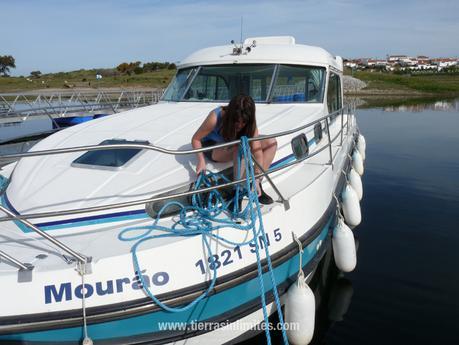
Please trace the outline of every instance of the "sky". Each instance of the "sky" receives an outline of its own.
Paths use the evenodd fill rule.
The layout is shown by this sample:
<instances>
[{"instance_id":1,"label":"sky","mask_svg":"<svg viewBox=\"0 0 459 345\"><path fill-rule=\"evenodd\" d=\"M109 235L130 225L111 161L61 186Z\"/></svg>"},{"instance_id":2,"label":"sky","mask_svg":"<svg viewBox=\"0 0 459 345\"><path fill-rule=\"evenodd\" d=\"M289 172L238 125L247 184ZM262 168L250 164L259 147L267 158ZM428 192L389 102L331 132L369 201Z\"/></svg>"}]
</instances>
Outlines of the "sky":
<instances>
[{"instance_id":1,"label":"sky","mask_svg":"<svg viewBox=\"0 0 459 345\"><path fill-rule=\"evenodd\" d=\"M241 16L243 19L242 37L290 35L295 37L297 43L320 46L337 55L347 58L366 57L384 57L388 54L425 55L433 57L459 56L459 0L310 0L294 1L272 0L262 1L234 0L230 1L208 0L186 1L110 0L0 0L0 55L12 55L16 60L16 69L12 70L12 75L28 75L32 71L38 70L44 73L96 68L112 68L123 62L139 61L143 62L158 61L178 62L194 51L205 47L228 44L232 39L239 42L241 34Z\"/></svg>"}]
</instances>

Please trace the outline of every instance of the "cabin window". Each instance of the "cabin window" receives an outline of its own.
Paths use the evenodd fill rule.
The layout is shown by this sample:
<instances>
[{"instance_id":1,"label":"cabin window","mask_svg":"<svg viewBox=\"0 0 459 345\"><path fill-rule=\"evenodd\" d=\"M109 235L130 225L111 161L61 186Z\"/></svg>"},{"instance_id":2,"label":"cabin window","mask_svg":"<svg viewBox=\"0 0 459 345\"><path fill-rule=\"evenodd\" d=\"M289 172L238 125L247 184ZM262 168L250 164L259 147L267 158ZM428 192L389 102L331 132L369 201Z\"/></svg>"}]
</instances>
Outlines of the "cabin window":
<instances>
[{"instance_id":1,"label":"cabin window","mask_svg":"<svg viewBox=\"0 0 459 345\"><path fill-rule=\"evenodd\" d=\"M161 99L167 101L219 102L227 102L236 95L243 94L251 96L255 102L292 103L319 103L323 101L325 73L325 68L321 67L289 65L259 64L233 64L229 65L212 65L180 69Z\"/></svg>"},{"instance_id":2,"label":"cabin window","mask_svg":"<svg viewBox=\"0 0 459 345\"><path fill-rule=\"evenodd\" d=\"M221 100L227 100L229 97L229 89L227 84L225 80L222 76L207 74L200 74L196 76L196 77L191 86L188 90L183 99L190 100L200 100L204 101Z\"/></svg>"},{"instance_id":3,"label":"cabin window","mask_svg":"<svg viewBox=\"0 0 459 345\"><path fill-rule=\"evenodd\" d=\"M132 148L127 148L125 149L111 149L92 151L87 152L73 161L71 166L94 168L110 169L123 167L142 151L142 149ZM130 141L122 139L109 139L100 143L100 145L121 144L140 144L149 145L149 141Z\"/></svg>"},{"instance_id":4,"label":"cabin window","mask_svg":"<svg viewBox=\"0 0 459 345\"><path fill-rule=\"evenodd\" d=\"M243 65L230 65L208 66L202 66L183 98L184 100L193 101L229 101L234 95L243 94L250 95L256 101L266 101L274 70L274 65L251 65L245 64Z\"/></svg>"},{"instance_id":5,"label":"cabin window","mask_svg":"<svg viewBox=\"0 0 459 345\"><path fill-rule=\"evenodd\" d=\"M180 70L176 75L169 86L166 90L164 94L163 99L170 101L179 101L193 79L193 77L198 68L189 68Z\"/></svg>"},{"instance_id":6,"label":"cabin window","mask_svg":"<svg viewBox=\"0 0 459 345\"><path fill-rule=\"evenodd\" d=\"M342 107L341 90L341 85L340 78L337 74L333 73L330 73L329 82L328 81L327 100L327 104L329 113L336 111Z\"/></svg>"},{"instance_id":7,"label":"cabin window","mask_svg":"<svg viewBox=\"0 0 459 345\"><path fill-rule=\"evenodd\" d=\"M279 69L275 84L272 91L271 102L279 103L286 102L290 103L294 102L303 103L314 103L322 101L322 87L325 69L316 67L279 65Z\"/></svg>"}]
</instances>

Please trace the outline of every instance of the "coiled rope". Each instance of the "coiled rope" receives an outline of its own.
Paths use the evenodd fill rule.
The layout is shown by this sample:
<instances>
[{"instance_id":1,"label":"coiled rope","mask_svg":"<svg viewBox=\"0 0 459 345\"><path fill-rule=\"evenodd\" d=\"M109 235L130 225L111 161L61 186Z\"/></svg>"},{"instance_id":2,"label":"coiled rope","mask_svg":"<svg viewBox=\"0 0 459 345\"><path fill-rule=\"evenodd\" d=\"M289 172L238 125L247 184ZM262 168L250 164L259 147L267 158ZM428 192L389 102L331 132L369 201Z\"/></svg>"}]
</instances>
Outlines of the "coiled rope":
<instances>
[{"instance_id":1,"label":"coiled rope","mask_svg":"<svg viewBox=\"0 0 459 345\"><path fill-rule=\"evenodd\" d=\"M161 208L152 225L141 227L130 227L121 231L117 238L123 241L136 241L131 249L134 267L142 287L146 294L161 308L170 312L185 312L207 297L214 287L217 277L217 267L210 243L211 239L235 246L254 244L257 262L258 280L259 281L267 344L271 345L271 341L268 324L268 315L265 295L265 291L258 238L262 240L264 249L275 302L282 327L282 333L284 344L288 344L278 291L266 239L256 185L255 175L249 143L246 137L241 137L241 144L239 148L237 180L241 175L241 161L245 161L245 186L236 186L233 198L227 202L217 189L210 191L205 197L200 194L194 194L192 198L192 206L187 206L175 201L170 201ZM212 277L208 288L199 296L187 305L178 307L171 307L160 301L151 291L144 279L137 255L137 250L142 243L156 238L182 236L200 236L201 236L209 261L209 267L212 271ZM207 172L199 175L195 185L195 189L214 186L224 182L229 182L228 178L221 174ZM240 231L252 232L253 238L249 240L240 242L231 241L217 234L217 229L231 227ZM160 217L170 207L179 207L179 219L170 227L159 225ZM243 210L239 210L239 201L243 196L247 197L248 203ZM239 224L237 220L244 220L246 224ZM159 230L160 234L152 233Z\"/></svg>"}]
</instances>

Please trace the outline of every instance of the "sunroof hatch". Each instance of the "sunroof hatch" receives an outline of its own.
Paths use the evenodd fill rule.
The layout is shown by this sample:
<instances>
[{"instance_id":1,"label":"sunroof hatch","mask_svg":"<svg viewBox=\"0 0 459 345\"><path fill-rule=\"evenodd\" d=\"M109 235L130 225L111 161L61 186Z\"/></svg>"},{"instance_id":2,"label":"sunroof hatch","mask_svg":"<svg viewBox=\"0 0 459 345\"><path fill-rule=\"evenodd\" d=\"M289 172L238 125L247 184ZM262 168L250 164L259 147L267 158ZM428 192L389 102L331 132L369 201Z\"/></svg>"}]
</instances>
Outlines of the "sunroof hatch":
<instances>
[{"instance_id":1,"label":"sunroof hatch","mask_svg":"<svg viewBox=\"0 0 459 345\"><path fill-rule=\"evenodd\" d=\"M111 149L92 151L86 152L72 162L72 166L87 168L109 170L118 170L125 167L131 163L143 150L136 148L126 148L124 149ZM138 144L149 145L149 141L118 139L109 139L103 141L98 145L125 144Z\"/></svg>"}]
</instances>

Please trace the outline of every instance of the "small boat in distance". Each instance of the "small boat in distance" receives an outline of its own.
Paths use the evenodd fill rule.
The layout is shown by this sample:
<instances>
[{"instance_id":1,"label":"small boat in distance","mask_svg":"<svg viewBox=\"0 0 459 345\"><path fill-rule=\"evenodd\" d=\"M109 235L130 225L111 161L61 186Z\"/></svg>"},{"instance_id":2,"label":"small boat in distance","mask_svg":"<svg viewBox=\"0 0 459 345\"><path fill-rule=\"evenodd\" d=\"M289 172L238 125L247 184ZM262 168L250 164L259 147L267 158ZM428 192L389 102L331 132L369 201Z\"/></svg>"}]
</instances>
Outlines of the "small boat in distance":
<instances>
[{"instance_id":1,"label":"small boat in distance","mask_svg":"<svg viewBox=\"0 0 459 345\"><path fill-rule=\"evenodd\" d=\"M89 121L102 117L108 116L111 114L105 114L101 113L99 114L80 116L70 116L58 118L55 118L53 122L53 128L59 128L72 126Z\"/></svg>"},{"instance_id":2,"label":"small boat in distance","mask_svg":"<svg viewBox=\"0 0 459 345\"><path fill-rule=\"evenodd\" d=\"M292 36L247 38L242 45L226 45L199 50L183 60L159 103L96 119L64 129L40 141L28 153L0 156L0 160L19 159L0 170L0 242L0 280L2 284L0 320L0 343L55 344L103 343L210 344L241 341L250 336L268 316L285 303L287 321L293 322L291 310L296 307L290 287L296 284L304 291L322 257L333 248L336 264L342 271L351 271L355 265L354 237L346 225L355 226L360 222L359 200L362 195L360 176L363 172L365 142L359 132L352 108L343 106L343 61L321 48L297 44ZM251 96L256 103L256 118L261 137L224 144L219 146L241 145L246 161L252 160L247 144L251 139L276 138L279 146L270 169L262 172L264 190L278 200L270 205L259 205L253 194L254 176L249 173L242 179L227 177L232 163L208 163L211 183L196 186L196 155L190 144L191 137L210 111L241 93ZM241 202L245 212L229 211L236 202L223 193L236 185L246 186L247 197ZM297 334L290 332L287 337L294 340ZM303 340L313 335L301 334Z\"/></svg>"}]
</instances>

